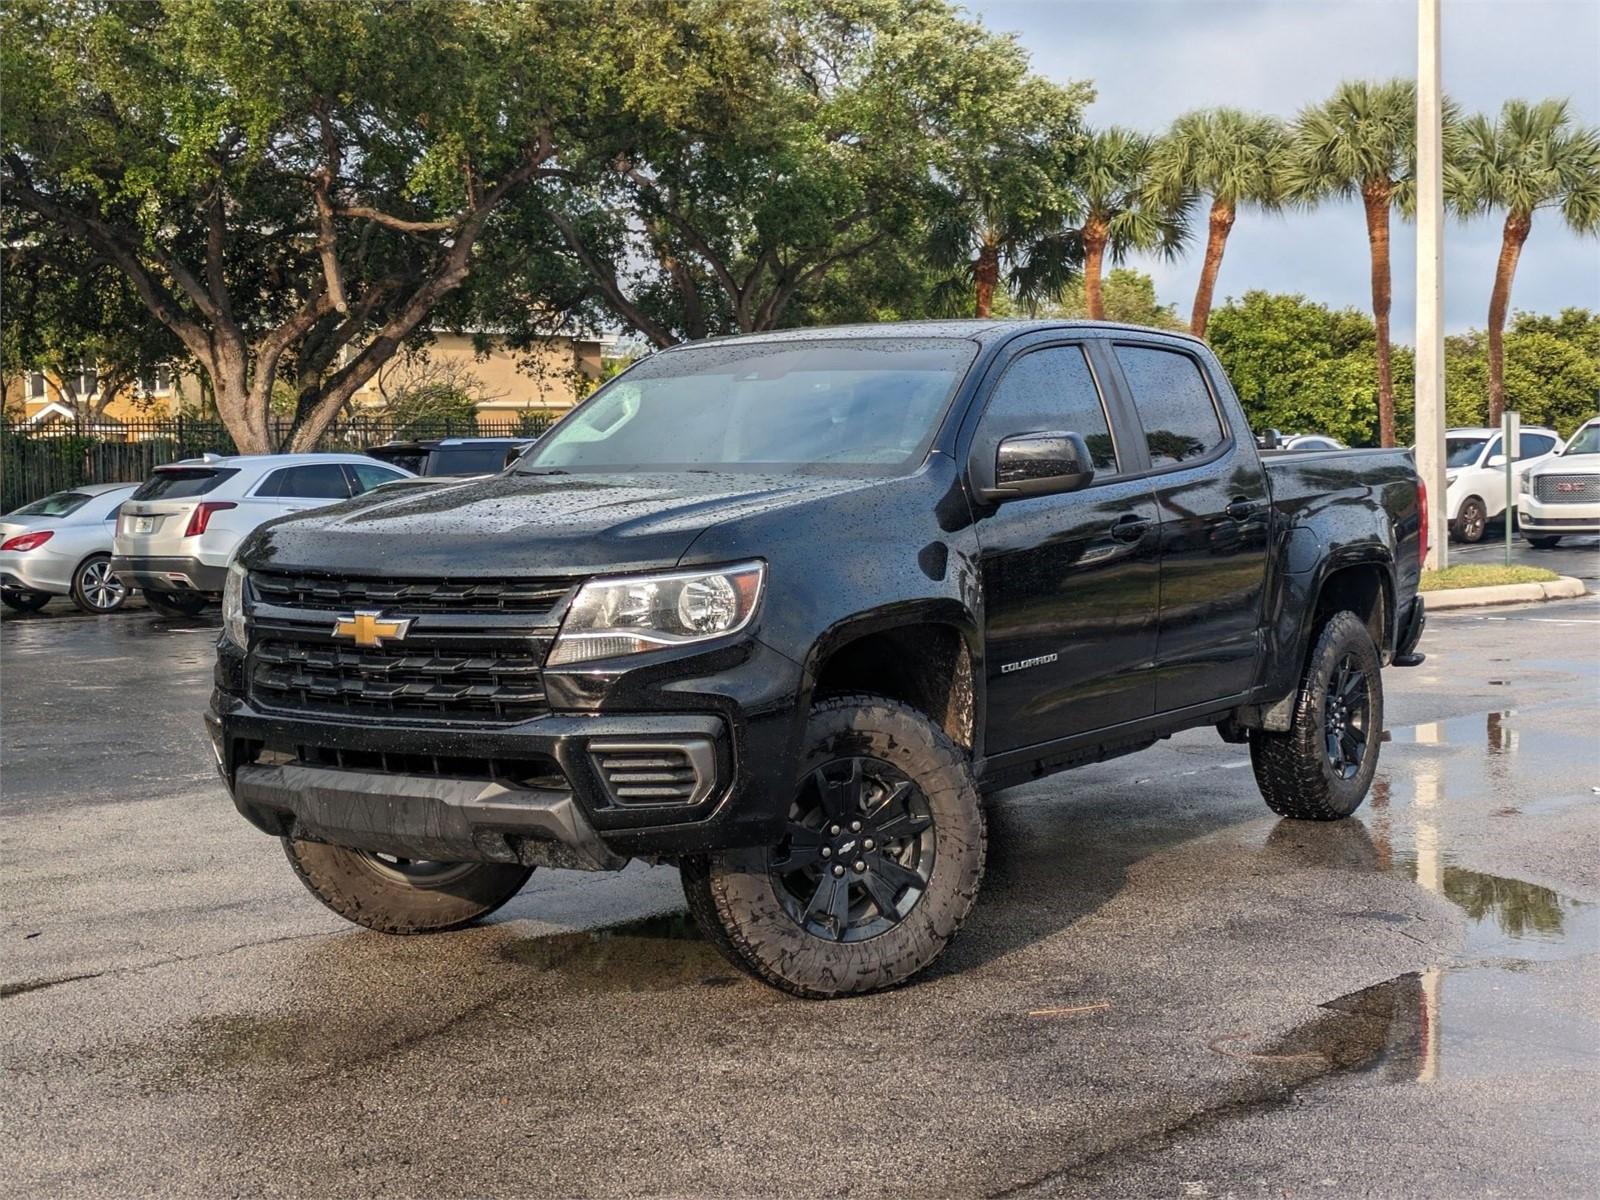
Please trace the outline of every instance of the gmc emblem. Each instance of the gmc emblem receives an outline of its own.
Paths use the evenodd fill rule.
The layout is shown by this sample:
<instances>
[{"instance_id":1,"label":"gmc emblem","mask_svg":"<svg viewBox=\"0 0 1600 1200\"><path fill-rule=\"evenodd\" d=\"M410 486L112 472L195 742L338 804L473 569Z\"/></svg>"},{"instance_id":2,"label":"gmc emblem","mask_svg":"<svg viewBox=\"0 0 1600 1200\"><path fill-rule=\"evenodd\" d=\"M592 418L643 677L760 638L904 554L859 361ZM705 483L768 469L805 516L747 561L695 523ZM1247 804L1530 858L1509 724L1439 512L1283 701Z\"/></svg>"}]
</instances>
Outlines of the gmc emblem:
<instances>
[{"instance_id":1,"label":"gmc emblem","mask_svg":"<svg viewBox=\"0 0 1600 1200\"><path fill-rule=\"evenodd\" d=\"M1585 490L1586 486L1584 483L1576 482L1558 482L1556 489L1559 492L1568 493L1581 492Z\"/></svg>"}]
</instances>

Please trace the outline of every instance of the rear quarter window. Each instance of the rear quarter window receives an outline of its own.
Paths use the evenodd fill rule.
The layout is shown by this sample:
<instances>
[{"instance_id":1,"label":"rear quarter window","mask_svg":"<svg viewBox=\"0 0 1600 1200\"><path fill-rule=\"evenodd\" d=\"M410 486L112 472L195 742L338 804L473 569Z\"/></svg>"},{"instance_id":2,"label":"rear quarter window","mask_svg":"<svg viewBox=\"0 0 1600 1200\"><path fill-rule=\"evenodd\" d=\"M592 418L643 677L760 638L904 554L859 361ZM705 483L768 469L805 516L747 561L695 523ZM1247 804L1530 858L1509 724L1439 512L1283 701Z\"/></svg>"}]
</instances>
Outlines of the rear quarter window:
<instances>
[{"instance_id":1,"label":"rear quarter window","mask_svg":"<svg viewBox=\"0 0 1600 1200\"><path fill-rule=\"evenodd\" d=\"M133 500L180 499L207 494L238 472L233 468L161 468L129 498Z\"/></svg>"},{"instance_id":2,"label":"rear quarter window","mask_svg":"<svg viewBox=\"0 0 1600 1200\"><path fill-rule=\"evenodd\" d=\"M1158 468L1205 458L1227 440L1214 400L1196 359L1185 353L1156 347L1118 344L1115 351L1144 430L1152 466Z\"/></svg>"}]
</instances>

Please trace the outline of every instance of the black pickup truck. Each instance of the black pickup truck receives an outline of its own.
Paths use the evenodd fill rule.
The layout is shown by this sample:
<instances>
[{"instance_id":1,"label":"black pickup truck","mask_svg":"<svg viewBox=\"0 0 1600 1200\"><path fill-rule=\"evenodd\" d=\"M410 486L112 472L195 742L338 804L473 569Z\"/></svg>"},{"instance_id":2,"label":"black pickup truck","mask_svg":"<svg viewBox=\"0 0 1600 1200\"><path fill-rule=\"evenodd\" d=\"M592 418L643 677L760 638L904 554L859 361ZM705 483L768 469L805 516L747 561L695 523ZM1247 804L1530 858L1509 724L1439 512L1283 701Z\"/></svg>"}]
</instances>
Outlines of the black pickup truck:
<instances>
[{"instance_id":1,"label":"black pickup truck","mask_svg":"<svg viewBox=\"0 0 1600 1200\"><path fill-rule=\"evenodd\" d=\"M1153 330L1080 322L956 322L809 330L698 343L651 355L600 390L501 475L422 491L382 491L258 530L230 568L208 732L240 813L283 842L295 871L318 898L351 921L396 934L456 928L504 904L539 866L617 870L633 857L677 862L691 911L732 961L777 986L808 997L858 993L902 982L933 961L969 912L985 870L984 792L1136 750L1192 726L1247 744L1266 805L1286 817L1332 821L1355 811L1373 779L1383 727L1382 666L1413 661L1424 618L1417 586L1426 533L1419 480L1404 450L1261 455L1223 370L1201 341Z\"/></svg>"}]
</instances>

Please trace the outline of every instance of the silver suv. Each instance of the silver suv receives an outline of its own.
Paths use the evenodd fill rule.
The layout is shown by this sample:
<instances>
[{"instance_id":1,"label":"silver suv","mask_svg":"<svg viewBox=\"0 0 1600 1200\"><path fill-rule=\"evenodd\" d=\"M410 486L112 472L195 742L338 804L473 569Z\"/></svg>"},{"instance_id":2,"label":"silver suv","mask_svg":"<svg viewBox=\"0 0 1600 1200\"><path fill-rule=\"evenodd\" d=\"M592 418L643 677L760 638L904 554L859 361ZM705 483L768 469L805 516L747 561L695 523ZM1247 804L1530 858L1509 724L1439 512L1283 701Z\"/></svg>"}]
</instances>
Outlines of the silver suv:
<instances>
[{"instance_id":1,"label":"silver suv","mask_svg":"<svg viewBox=\"0 0 1600 1200\"><path fill-rule=\"evenodd\" d=\"M247 535L270 519L343 501L385 483L412 477L412 473L362 455L317 453L229 457L210 455L161 466L121 507L114 543L113 568L126 585L141 588L150 607L166 614L192 616L221 594L232 554Z\"/></svg>"}]
</instances>

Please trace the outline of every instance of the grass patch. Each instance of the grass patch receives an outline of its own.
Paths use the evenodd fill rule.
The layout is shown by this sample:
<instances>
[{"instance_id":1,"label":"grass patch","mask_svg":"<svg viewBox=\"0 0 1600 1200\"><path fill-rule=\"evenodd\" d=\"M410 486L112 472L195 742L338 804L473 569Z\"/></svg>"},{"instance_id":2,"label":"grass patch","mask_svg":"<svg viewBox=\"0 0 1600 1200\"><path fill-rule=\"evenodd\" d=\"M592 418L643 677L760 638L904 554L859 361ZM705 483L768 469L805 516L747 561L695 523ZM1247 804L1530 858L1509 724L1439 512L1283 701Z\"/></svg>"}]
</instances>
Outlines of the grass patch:
<instances>
[{"instance_id":1,"label":"grass patch","mask_svg":"<svg viewBox=\"0 0 1600 1200\"><path fill-rule=\"evenodd\" d=\"M1544 568L1523 566L1460 565L1449 567L1443 571L1423 570L1419 590L1425 592L1474 587L1554 581L1561 577L1555 572Z\"/></svg>"}]
</instances>

